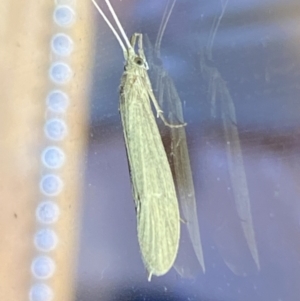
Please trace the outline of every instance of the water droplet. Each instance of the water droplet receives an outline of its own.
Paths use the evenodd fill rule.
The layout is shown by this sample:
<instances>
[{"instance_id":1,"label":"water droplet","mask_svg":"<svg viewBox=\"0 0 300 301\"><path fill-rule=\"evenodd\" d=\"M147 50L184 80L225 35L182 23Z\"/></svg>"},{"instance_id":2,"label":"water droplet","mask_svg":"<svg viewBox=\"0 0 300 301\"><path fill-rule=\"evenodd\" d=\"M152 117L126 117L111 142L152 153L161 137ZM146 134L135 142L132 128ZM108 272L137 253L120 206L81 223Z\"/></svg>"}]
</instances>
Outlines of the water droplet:
<instances>
[{"instance_id":1,"label":"water droplet","mask_svg":"<svg viewBox=\"0 0 300 301\"><path fill-rule=\"evenodd\" d=\"M39 222L47 224L55 223L58 219L60 212L59 207L53 202L49 201L45 201L38 205L37 209L36 210L36 217Z\"/></svg>"},{"instance_id":2,"label":"water droplet","mask_svg":"<svg viewBox=\"0 0 300 301\"><path fill-rule=\"evenodd\" d=\"M34 239L34 243L36 247L38 250L47 252L52 250L56 248L58 241L56 233L53 230L49 229L41 229L35 234Z\"/></svg>"},{"instance_id":3,"label":"water droplet","mask_svg":"<svg viewBox=\"0 0 300 301\"><path fill-rule=\"evenodd\" d=\"M57 195L61 192L63 185L63 183L61 179L57 176L52 174L48 174L48 175L43 176L40 183L40 189L42 193L48 196L53 196Z\"/></svg>"},{"instance_id":4,"label":"water droplet","mask_svg":"<svg viewBox=\"0 0 300 301\"><path fill-rule=\"evenodd\" d=\"M59 5L55 10L53 16L54 21L57 25L65 27L71 26L74 23L75 19L75 13L72 9L72 8L66 5Z\"/></svg>"},{"instance_id":5,"label":"water droplet","mask_svg":"<svg viewBox=\"0 0 300 301\"><path fill-rule=\"evenodd\" d=\"M53 146L49 147L48 147L43 151L42 156L42 161L44 165L48 168L56 169L61 167L64 163L65 159L65 155L63 151L60 148Z\"/></svg>"},{"instance_id":6,"label":"water droplet","mask_svg":"<svg viewBox=\"0 0 300 301\"><path fill-rule=\"evenodd\" d=\"M66 84L71 78L73 74L72 70L68 64L61 62L56 62L51 65L49 72L50 79L54 82L58 84Z\"/></svg>"},{"instance_id":7,"label":"water droplet","mask_svg":"<svg viewBox=\"0 0 300 301\"><path fill-rule=\"evenodd\" d=\"M69 103L69 99L67 94L59 90L56 90L52 91L48 94L46 102L48 107L51 111L59 113L63 113L65 112L67 108Z\"/></svg>"},{"instance_id":8,"label":"water droplet","mask_svg":"<svg viewBox=\"0 0 300 301\"><path fill-rule=\"evenodd\" d=\"M55 264L53 260L50 257L46 256L37 256L33 261L31 267L31 271L34 277L38 278L39 279L47 279L53 276L53 275L55 271Z\"/></svg>"},{"instance_id":9,"label":"water droplet","mask_svg":"<svg viewBox=\"0 0 300 301\"><path fill-rule=\"evenodd\" d=\"M73 50L73 42L71 38L67 35L62 33L58 33L52 38L51 43L51 47L53 52L59 55L64 56L69 56Z\"/></svg>"},{"instance_id":10,"label":"water droplet","mask_svg":"<svg viewBox=\"0 0 300 301\"><path fill-rule=\"evenodd\" d=\"M49 301L53 300L54 295L52 289L48 286L44 284L38 283L40 284L34 284L31 288L29 294L29 300L32 301Z\"/></svg>"},{"instance_id":11,"label":"water droplet","mask_svg":"<svg viewBox=\"0 0 300 301\"><path fill-rule=\"evenodd\" d=\"M63 120L59 119L51 119L46 122L44 129L46 135L49 139L57 141L63 140L67 134L67 126Z\"/></svg>"}]
</instances>

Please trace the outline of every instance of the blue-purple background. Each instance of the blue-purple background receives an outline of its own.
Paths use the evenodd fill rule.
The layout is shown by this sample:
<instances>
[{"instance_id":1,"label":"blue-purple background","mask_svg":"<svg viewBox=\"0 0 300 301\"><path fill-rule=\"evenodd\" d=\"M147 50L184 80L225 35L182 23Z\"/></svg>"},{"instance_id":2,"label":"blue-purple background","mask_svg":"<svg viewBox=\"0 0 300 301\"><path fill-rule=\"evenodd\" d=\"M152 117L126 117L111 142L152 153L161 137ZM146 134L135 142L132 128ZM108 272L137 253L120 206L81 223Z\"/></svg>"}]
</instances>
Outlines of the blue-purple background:
<instances>
[{"instance_id":1,"label":"blue-purple background","mask_svg":"<svg viewBox=\"0 0 300 301\"><path fill-rule=\"evenodd\" d=\"M207 83L203 80L200 70L200 51L205 46L213 20L221 13L220 0L178 0L166 30L162 45L162 57L164 65L174 81L184 106L184 115L188 124L186 128L197 199L198 213L206 266L206 274L198 273L194 279L183 279L172 269L165 277L154 277L151 283L147 283L147 275L141 259L136 233L136 220L121 124L118 108L119 101L118 88L123 70L123 55L116 40L96 10L93 16L97 25L93 86L91 97L89 150L87 154L86 177L83 200L83 215L78 272L77 301L146 300L297 301L300 295L300 88L300 2L296 0L230 0L216 36L213 51L214 63L226 82L235 106L244 162L262 271L257 272L240 230L240 223L236 214L229 175L221 120L211 118ZM111 0L114 7L128 35L138 31L148 35L151 41L155 39L166 1L158 0ZM223 261L230 259L245 270L245 276L236 276ZM105 2L101 0L100 5L106 9Z\"/></svg>"}]
</instances>

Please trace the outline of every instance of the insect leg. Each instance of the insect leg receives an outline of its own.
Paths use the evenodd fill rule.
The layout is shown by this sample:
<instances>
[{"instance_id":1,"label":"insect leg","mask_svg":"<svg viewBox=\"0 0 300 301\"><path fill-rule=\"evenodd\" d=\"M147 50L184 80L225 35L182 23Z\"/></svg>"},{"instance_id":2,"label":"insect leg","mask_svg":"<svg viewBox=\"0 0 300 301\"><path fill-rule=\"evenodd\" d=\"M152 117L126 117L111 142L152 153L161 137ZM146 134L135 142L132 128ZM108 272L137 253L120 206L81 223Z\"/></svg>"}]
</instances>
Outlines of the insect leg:
<instances>
[{"instance_id":1,"label":"insect leg","mask_svg":"<svg viewBox=\"0 0 300 301\"><path fill-rule=\"evenodd\" d=\"M151 88L151 86L149 86L148 91L149 94L153 104L157 112L157 116L160 117L165 125L171 128L179 128L187 125L187 123L176 124L170 124L165 118L163 114L163 112L159 105L158 101L157 101L153 92Z\"/></svg>"}]
</instances>

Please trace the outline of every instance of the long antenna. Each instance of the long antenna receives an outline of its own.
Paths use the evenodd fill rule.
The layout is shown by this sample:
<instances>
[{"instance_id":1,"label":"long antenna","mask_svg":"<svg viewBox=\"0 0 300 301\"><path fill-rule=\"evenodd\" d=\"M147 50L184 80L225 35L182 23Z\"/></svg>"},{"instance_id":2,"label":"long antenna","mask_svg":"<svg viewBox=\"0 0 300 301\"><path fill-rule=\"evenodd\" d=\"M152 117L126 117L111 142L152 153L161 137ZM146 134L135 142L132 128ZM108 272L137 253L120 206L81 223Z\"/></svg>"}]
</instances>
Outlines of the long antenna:
<instances>
[{"instance_id":1,"label":"long antenna","mask_svg":"<svg viewBox=\"0 0 300 301\"><path fill-rule=\"evenodd\" d=\"M154 48L157 55L159 54L161 42L168 22L174 7L176 2L176 0L173 0L172 4L170 5L169 6L170 1L169 0L164 11L163 18L162 16L162 21L160 25L157 37Z\"/></svg>"},{"instance_id":2,"label":"long antenna","mask_svg":"<svg viewBox=\"0 0 300 301\"><path fill-rule=\"evenodd\" d=\"M116 14L115 13L115 12L109 1L110 0L105 0L106 3L116 23L126 43L128 48L132 48L132 47L126 34Z\"/></svg>"},{"instance_id":3,"label":"long antenna","mask_svg":"<svg viewBox=\"0 0 300 301\"><path fill-rule=\"evenodd\" d=\"M113 26L104 13L95 1L96 0L91 0L93 4L94 4L96 8L99 12L107 24L110 28L117 39L125 55L126 52L127 54L127 50L124 44L119 35Z\"/></svg>"}]
</instances>

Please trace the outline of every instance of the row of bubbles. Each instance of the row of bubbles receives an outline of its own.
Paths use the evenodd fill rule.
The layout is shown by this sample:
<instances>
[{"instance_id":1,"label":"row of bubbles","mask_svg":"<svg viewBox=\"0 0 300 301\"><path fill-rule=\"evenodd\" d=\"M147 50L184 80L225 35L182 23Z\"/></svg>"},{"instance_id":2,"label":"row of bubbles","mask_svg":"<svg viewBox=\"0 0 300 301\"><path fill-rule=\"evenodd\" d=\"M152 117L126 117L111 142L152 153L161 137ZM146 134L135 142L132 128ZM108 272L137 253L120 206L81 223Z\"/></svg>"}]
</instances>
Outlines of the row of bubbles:
<instances>
[{"instance_id":1,"label":"row of bubbles","mask_svg":"<svg viewBox=\"0 0 300 301\"><path fill-rule=\"evenodd\" d=\"M55 293L47 282L55 273L56 266L50 252L56 249L59 239L54 229L54 225L58 221L60 213L60 208L57 199L63 188L64 183L60 176L60 170L65 162L66 156L64 150L60 147L60 143L64 141L68 133L68 126L64 119L70 100L68 94L64 91L65 85L73 78L73 72L68 63L74 47L73 39L66 33L75 22L74 1L69 0L66 4L61 1L57 1L54 8L53 19L57 33L53 35L50 43L52 63L49 69L49 78L56 88L49 92L46 98L45 104L46 104L47 119L44 126L44 131L46 139L46 146L41 155L41 161L44 173L40 181L39 187L43 198L36 208L36 217L38 225L37 230L34 236L34 245L37 251L37 255L33 260L31 264L31 270L34 280L29 293L29 297L30 301L52 301Z\"/></svg>"}]
</instances>

